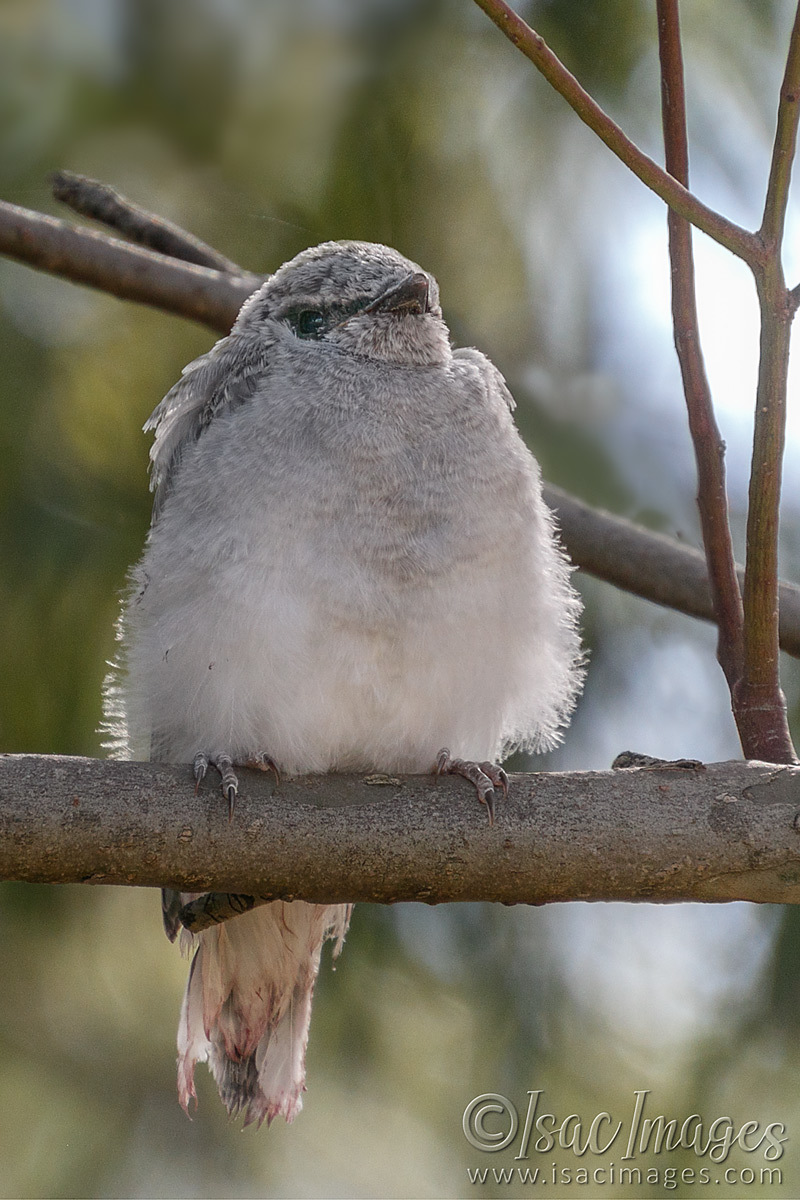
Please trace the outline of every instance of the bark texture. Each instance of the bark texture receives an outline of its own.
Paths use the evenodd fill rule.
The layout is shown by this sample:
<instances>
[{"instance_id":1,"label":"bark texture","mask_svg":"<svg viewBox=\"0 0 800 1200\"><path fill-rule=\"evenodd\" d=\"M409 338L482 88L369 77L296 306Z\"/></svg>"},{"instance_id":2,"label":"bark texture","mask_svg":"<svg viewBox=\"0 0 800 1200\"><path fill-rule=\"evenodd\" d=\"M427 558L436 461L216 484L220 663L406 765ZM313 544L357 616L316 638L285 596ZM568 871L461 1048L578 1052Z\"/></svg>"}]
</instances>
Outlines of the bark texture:
<instances>
[{"instance_id":1,"label":"bark texture","mask_svg":"<svg viewBox=\"0 0 800 1200\"><path fill-rule=\"evenodd\" d=\"M654 768L578 773L534 773L511 776L510 797L500 805L492 828L470 785L456 778L365 776L304 777L279 783L259 772L240 771L241 792L231 824L219 789L210 781L194 796L190 768L37 755L0 755L0 878L51 883L83 882L229 892L317 902L497 901L509 904L578 900L714 901L800 902L800 767L736 762L713 764L701 769Z\"/></svg>"}]
</instances>

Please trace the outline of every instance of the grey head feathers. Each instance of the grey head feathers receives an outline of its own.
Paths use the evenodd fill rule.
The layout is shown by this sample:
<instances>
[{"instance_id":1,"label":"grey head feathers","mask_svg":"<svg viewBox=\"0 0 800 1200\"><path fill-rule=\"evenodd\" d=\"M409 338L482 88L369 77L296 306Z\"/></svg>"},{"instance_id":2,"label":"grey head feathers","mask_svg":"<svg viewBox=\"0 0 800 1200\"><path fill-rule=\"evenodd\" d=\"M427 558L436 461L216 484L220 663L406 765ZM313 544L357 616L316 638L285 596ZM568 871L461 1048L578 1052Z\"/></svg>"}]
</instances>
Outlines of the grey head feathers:
<instances>
[{"instance_id":1,"label":"grey head feathers","mask_svg":"<svg viewBox=\"0 0 800 1200\"><path fill-rule=\"evenodd\" d=\"M269 280L244 303L234 328L248 326L265 318L290 321L299 310L339 311L353 316L411 274L424 275L429 284L429 311L441 320L438 288L435 279L414 263L387 246L357 241L325 242L305 250L279 268Z\"/></svg>"},{"instance_id":2,"label":"grey head feathers","mask_svg":"<svg viewBox=\"0 0 800 1200\"><path fill-rule=\"evenodd\" d=\"M244 303L230 334L185 368L180 379L157 406L144 428L156 432L151 454L151 487L154 492L153 520L157 520L186 447L199 438L217 416L248 402L269 377L277 353L284 355L318 353L322 370L329 355L346 354L401 367L431 366L445 362L451 353L448 330L442 318L437 281L414 263L385 245L353 241L327 242L302 252L283 265Z\"/></svg>"}]
</instances>

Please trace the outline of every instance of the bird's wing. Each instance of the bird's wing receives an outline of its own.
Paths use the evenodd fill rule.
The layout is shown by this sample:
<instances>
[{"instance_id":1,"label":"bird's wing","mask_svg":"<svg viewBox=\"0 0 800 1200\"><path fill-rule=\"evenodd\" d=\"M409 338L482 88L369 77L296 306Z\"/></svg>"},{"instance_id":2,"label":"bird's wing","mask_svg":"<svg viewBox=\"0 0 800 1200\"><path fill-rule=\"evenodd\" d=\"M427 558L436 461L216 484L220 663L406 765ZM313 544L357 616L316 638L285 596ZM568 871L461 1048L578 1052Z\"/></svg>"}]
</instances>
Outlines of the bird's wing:
<instances>
[{"instance_id":1,"label":"bird's wing","mask_svg":"<svg viewBox=\"0 0 800 1200\"><path fill-rule=\"evenodd\" d=\"M151 488L154 493L153 521L157 518L168 495L185 448L200 437L217 415L247 402L255 392L269 367L268 344L265 338L236 332L221 340L206 354L184 367L181 378L164 397L145 424L145 431L155 430L155 440L151 450Z\"/></svg>"},{"instance_id":2,"label":"bird's wing","mask_svg":"<svg viewBox=\"0 0 800 1200\"><path fill-rule=\"evenodd\" d=\"M501 372L482 352L474 348L460 348L453 351L453 358L459 363L468 364L476 368L482 383L487 392L496 392L504 399L510 410L514 410L516 405L512 395Z\"/></svg>"}]
</instances>

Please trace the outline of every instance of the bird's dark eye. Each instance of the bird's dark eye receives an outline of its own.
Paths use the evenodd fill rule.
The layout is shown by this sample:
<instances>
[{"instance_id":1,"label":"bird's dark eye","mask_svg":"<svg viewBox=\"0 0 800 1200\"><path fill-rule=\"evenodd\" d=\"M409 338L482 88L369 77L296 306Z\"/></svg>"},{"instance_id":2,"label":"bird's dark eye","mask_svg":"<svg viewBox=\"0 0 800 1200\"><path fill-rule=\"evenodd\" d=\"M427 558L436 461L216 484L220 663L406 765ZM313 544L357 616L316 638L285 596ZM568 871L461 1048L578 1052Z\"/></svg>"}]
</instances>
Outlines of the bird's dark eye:
<instances>
[{"instance_id":1,"label":"bird's dark eye","mask_svg":"<svg viewBox=\"0 0 800 1200\"><path fill-rule=\"evenodd\" d=\"M302 310L296 316L293 323L297 334L303 338L312 338L319 337L323 331L325 323L325 315L319 310Z\"/></svg>"}]
</instances>

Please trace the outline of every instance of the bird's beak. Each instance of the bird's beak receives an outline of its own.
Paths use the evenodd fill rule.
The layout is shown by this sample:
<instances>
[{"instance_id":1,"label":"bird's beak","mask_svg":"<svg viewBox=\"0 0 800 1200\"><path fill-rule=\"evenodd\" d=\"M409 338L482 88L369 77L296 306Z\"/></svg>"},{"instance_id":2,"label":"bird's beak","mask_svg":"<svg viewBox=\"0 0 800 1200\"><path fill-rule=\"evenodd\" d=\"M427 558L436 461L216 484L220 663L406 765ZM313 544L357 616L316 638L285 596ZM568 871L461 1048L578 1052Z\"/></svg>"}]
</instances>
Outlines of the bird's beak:
<instances>
[{"instance_id":1,"label":"bird's beak","mask_svg":"<svg viewBox=\"0 0 800 1200\"><path fill-rule=\"evenodd\" d=\"M362 310L365 313L387 313L419 315L430 311L429 292L429 281L427 276L420 272L413 272L399 283L388 290Z\"/></svg>"}]
</instances>

